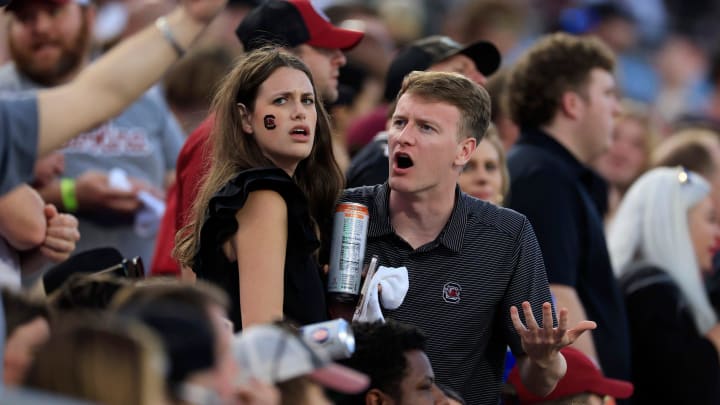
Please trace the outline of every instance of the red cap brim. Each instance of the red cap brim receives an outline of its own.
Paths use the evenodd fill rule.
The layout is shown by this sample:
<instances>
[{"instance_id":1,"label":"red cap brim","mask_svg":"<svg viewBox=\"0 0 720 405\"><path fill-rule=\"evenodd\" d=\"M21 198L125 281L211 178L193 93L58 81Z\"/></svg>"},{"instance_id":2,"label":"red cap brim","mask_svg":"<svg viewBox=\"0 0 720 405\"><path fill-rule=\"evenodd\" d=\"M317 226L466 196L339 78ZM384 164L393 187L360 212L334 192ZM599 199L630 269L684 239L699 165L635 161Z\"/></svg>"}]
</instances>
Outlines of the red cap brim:
<instances>
[{"instance_id":1,"label":"red cap brim","mask_svg":"<svg viewBox=\"0 0 720 405\"><path fill-rule=\"evenodd\" d=\"M321 48L348 50L354 47L362 40L364 33L359 31L349 30L333 26L328 24L328 28L305 43L309 45Z\"/></svg>"},{"instance_id":2,"label":"red cap brim","mask_svg":"<svg viewBox=\"0 0 720 405\"><path fill-rule=\"evenodd\" d=\"M370 380L368 376L355 370L349 368L335 363L331 363L322 368L318 369L307 375L313 380L327 388L346 394L355 394L364 391L369 385Z\"/></svg>"},{"instance_id":3,"label":"red cap brim","mask_svg":"<svg viewBox=\"0 0 720 405\"><path fill-rule=\"evenodd\" d=\"M634 390L633 384L625 381L608 378L604 378L604 379L593 384L592 391L597 393L601 393L605 395L609 395L615 398L623 399L631 396Z\"/></svg>"}]
</instances>

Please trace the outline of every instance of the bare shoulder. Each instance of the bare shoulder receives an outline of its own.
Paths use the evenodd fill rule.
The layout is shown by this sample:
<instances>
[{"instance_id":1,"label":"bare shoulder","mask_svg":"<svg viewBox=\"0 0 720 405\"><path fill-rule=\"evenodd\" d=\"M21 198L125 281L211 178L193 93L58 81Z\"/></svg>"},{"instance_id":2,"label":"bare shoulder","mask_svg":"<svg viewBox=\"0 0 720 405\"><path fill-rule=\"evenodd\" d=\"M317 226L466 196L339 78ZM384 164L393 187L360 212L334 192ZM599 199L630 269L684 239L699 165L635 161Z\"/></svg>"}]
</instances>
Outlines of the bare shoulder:
<instances>
[{"instance_id":1,"label":"bare shoulder","mask_svg":"<svg viewBox=\"0 0 720 405\"><path fill-rule=\"evenodd\" d=\"M266 218L277 217L284 218L287 214L287 203L280 193L276 191L264 189L250 192L244 205L243 208L238 211L237 216L241 217L249 215L261 215Z\"/></svg>"},{"instance_id":2,"label":"bare shoulder","mask_svg":"<svg viewBox=\"0 0 720 405\"><path fill-rule=\"evenodd\" d=\"M223 247L224 253L230 261L235 261L237 257L236 253L240 246L250 247L260 243L266 246L281 243L284 247L284 242L277 240L270 243L263 243L270 239L287 237L287 206L285 200L278 192L270 190L258 190L250 192L243 207L236 212L235 216L238 228L232 240L228 240Z\"/></svg>"}]
</instances>

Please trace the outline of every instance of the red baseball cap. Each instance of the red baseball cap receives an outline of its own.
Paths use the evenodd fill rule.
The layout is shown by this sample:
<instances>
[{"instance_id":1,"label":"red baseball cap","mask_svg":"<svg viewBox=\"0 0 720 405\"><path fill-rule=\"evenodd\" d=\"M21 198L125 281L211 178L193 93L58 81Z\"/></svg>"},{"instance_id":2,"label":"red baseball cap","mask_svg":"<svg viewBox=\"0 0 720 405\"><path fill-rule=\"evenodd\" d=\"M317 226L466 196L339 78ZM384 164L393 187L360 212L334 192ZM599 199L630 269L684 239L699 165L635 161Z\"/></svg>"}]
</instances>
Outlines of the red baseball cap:
<instances>
[{"instance_id":1,"label":"red baseball cap","mask_svg":"<svg viewBox=\"0 0 720 405\"><path fill-rule=\"evenodd\" d=\"M332 25L328 18L315 9L309 0L268 0L251 11L242 21L236 29L236 34L242 43L246 51L252 50L267 45L275 45L293 47L303 44L323 48L347 50L357 45L364 36L363 32L340 28Z\"/></svg>"},{"instance_id":2,"label":"red baseball cap","mask_svg":"<svg viewBox=\"0 0 720 405\"><path fill-rule=\"evenodd\" d=\"M634 387L631 382L603 377L601 372L589 358L577 349L570 347L565 347L560 351L566 359L567 367L566 375L559 381L555 389L547 397L539 397L529 392L520 380L519 371L517 365L512 369L507 381L514 386L520 403L524 405L544 402L585 393L590 393L602 396L608 395L612 397L621 399L631 397Z\"/></svg>"}]
</instances>

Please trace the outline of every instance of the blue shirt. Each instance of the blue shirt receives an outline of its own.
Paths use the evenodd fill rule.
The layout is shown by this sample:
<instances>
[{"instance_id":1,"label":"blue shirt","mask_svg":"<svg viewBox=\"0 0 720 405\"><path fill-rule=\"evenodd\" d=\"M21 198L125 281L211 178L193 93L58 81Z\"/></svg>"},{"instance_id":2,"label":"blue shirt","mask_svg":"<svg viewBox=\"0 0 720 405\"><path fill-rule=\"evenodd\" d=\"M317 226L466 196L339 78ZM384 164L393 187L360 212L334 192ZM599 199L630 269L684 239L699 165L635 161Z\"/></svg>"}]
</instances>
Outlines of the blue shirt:
<instances>
[{"instance_id":1,"label":"blue shirt","mask_svg":"<svg viewBox=\"0 0 720 405\"><path fill-rule=\"evenodd\" d=\"M37 151L39 126L38 119L37 98L33 97L0 97L0 196L32 178Z\"/></svg>"}]
</instances>

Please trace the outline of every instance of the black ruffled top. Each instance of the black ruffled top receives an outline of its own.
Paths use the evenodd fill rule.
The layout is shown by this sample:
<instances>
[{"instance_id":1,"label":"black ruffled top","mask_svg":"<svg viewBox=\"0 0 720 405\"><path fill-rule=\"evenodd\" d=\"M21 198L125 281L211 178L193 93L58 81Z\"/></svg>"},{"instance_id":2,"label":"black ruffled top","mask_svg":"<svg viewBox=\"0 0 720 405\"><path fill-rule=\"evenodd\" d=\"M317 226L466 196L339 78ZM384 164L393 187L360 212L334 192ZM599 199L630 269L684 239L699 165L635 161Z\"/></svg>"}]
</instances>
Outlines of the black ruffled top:
<instances>
[{"instance_id":1,"label":"black ruffled top","mask_svg":"<svg viewBox=\"0 0 720 405\"><path fill-rule=\"evenodd\" d=\"M250 193L259 190L272 190L278 192L286 201L288 212L288 236L285 261L283 309L286 318L302 325L327 320L324 288L320 276L320 268L312 253L320 246L309 212L307 199L294 181L280 168L255 168L243 171L221 188L210 200L201 231L199 249L195 257L193 269L198 277L211 282L222 288L229 296L231 300L230 315L237 331L242 328L239 293L239 279L237 261L230 262L223 252L222 245L239 229L235 216L236 212L241 209ZM274 286L254 286L258 288L270 289Z\"/></svg>"}]
</instances>

